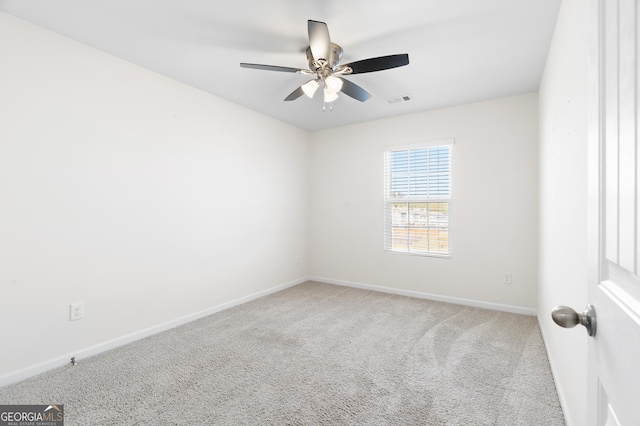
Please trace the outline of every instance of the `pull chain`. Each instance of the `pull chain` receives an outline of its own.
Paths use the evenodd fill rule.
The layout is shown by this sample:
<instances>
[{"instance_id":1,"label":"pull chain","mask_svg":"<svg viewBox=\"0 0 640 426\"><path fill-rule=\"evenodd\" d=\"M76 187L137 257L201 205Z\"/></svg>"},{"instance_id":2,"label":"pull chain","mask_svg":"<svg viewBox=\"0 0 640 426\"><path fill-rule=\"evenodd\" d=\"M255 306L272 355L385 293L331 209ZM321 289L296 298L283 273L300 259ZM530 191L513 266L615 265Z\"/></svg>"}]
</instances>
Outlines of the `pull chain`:
<instances>
[{"instance_id":1,"label":"pull chain","mask_svg":"<svg viewBox=\"0 0 640 426\"><path fill-rule=\"evenodd\" d=\"M329 103L329 111L332 112L333 108L332 109L333 103ZM326 102L323 102L323 112L327 111L326 110Z\"/></svg>"}]
</instances>

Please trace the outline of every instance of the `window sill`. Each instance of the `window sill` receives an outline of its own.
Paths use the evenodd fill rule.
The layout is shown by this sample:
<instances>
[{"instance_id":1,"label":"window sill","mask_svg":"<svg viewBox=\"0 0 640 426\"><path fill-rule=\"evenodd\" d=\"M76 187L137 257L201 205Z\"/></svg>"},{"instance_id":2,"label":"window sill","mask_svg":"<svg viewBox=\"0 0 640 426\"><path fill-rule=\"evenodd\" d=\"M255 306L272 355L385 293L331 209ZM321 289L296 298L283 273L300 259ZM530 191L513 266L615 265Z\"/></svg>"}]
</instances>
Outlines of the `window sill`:
<instances>
[{"instance_id":1,"label":"window sill","mask_svg":"<svg viewBox=\"0 0 640 426\"><path fill-rule=\"evenodd\" d=\"M452 255L451 253L447 254L427 253L418 253L414 252L389 250L384 250L384 254L403 255L422 257L430 257L448 259L452 259Z\"/></svg>"}]
</instances>

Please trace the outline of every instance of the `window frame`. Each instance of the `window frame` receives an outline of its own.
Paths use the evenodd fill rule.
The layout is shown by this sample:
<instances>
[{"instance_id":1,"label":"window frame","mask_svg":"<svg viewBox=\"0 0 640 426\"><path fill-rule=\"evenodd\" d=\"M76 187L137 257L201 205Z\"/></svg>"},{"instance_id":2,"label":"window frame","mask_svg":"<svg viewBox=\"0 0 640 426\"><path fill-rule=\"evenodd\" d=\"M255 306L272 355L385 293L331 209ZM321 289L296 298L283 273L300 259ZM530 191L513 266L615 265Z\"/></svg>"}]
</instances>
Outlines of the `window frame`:
<instances>
[{"instance_id":1,"label":"window frame","mask_svg":"<svg viewBox=\"0 0 640 426\"><path fill-rule=\"evenodd\" d=\"M408 145L396 145L385 148L383 155L383 166L384 194L383 206L384 210L383 237L383 248L385 253L414 256L444 258L452 258L453 254L452 234L453 180L453 155L455 139L440 139ZM448 197L411 197L404 200L395 199L391 197L391 157L393 152L398 152L448 147L449 151L448 162L449 184ZM392 249L392 213L391 208L393 204L398 202L403 203L447 203L447 240L448 252L424 251L418 251L407 248L407 250ZM406 215L410 216L412 212L408 211Z\"/></svg>"}]
</instances>

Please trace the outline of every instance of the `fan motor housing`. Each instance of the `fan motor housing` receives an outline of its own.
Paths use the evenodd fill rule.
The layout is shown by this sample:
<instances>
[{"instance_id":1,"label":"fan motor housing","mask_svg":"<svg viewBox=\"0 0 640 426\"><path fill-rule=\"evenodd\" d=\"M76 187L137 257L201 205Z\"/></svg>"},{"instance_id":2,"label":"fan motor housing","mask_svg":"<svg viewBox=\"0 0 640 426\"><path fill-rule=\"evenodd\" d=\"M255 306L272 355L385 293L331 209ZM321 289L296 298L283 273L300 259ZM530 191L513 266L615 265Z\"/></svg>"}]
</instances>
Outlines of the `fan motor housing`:
<instances>
[{"instance_id":1,"label":"fan motor housing","mask_svg":"<svg viewBox=\"0 0 640 426\"><path fill-rule=\"evenodd\" d=\"M331 69L334 70L336 69L341 58L343 53L343 49L338 45L334 43L331 43L330 56L328 64ZM317 63L312 54L310 47L307 47L306 53L310 69L315 72L319 69L321 69L322 65Z\"/></svg>"}]
</instances>

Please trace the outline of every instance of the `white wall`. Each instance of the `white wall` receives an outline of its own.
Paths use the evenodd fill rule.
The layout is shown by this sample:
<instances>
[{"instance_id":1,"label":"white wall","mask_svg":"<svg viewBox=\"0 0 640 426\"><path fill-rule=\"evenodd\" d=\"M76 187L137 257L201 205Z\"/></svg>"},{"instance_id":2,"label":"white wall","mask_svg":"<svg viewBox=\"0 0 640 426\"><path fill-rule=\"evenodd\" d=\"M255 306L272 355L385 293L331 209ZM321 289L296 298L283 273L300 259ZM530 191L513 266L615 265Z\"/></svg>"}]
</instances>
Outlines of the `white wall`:
<instances>
[{"instance_id":1,"label":"white wall","mask_svg":"<svg viewBox=\"0 0 640 426\"><path fill-rule=\"evenodd\" d=\"M310 270L312 276L339 283L385 287L392 289L486 302L500 308L520 307L534 312L537 294L537 183L538 177L537 148L537 93L523 95L316 132L312 134L311 163L311 201ZM448 259L383 253L383 153L388 147L453 137L453 215L452 219L453 259ZM504 271L513 273L513 285L502 284Z\"/></svg>"},{"instance_id":2,"label":"white wall","mask_svg":"<svg viewBox=\"0 0 640 426\"><path fill-rule=\"evenodd\" d=\"M0 13L0 316L0 382L19 378L21 370L50 367L76 353L241 298L307 277L308 133L238 106ZM85 301L86 315L84 320L69 322L69 303Z\"/></svg>"},{"instance_id":3,"label":"white wall","mask_svg":"<svg viewBox=\"0 0 640 426\"><path fill-rule=\"evenodd\" d=\"M581 311L587 303L587 40L587 2L580 0L563 0L539 91L540 123L540 190L539 291L538 318L568 425L585 425L587 408L587 334L582 330L560 328L551 321L550 313L554 306L567 305Z\"/></svg>"}]
</instances>

